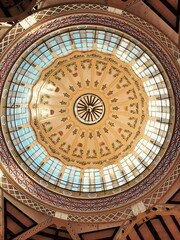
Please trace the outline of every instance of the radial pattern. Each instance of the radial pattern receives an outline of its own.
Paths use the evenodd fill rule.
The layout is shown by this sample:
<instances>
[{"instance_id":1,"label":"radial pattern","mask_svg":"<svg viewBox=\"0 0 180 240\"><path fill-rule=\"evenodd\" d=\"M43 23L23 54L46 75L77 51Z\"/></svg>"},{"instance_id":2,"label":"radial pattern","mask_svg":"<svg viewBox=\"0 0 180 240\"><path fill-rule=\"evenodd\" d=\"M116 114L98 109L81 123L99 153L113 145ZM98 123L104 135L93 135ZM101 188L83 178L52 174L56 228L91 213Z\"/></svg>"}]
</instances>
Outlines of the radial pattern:
<instances>
[{"instance_id":1,"label":"radial pattern","mask_svg":"<svg viewBox=\"0 0 180 240\"><path fill-rule=\"evenodd\" d=\"M58 62L56 62L44 71L34 87L30 105L31 115L31 123L41 144L47 149L50 155L56 157L65 164L70 164L81 168L94 167L100 168L116 162L118 158L122 157L130 153L144 134L144 129L148 119L147 98L142 82L134 73L131 68L116 57L95 51L90 51L82 54L77 52L69 55L63 58L63 63L58 66Z\"/></svg>"},{"instance_id":2,"label":"radial pattern","mask_svg":"<svg viewBox=\"0 0 180 240\"><path fill-rule=\"evenodd\" d=\"M119 187L126 186L144 172L150 169L151 164L159 152L165 140L169 125L170 113L170 103L168 91L164 78L160 71L157 59L149 55L147 49L136 45L136 41L108 29L85 27L80 29L55 32L52 36L32 45L23 55L13 70L8 88L6 111L9 135L18 155L15 159L28 169L30 175L39 177L47 182L51 188L57 187L74 191L89 192L99 192Z\"/></svg>"},{"instance_id":3,"label":"radial pattern","mask_svg":"<svg viewBox=\"0 0 180 240\"><path fill-rule=\"evenodd\" d=\"M74 113L77 119L81 122L85 124L94 124L100 121L104 115L105 107L103 101L96 95L91 93L80 96L78 99L77 99L74 105Z\"/></svg>"}]
</instances>

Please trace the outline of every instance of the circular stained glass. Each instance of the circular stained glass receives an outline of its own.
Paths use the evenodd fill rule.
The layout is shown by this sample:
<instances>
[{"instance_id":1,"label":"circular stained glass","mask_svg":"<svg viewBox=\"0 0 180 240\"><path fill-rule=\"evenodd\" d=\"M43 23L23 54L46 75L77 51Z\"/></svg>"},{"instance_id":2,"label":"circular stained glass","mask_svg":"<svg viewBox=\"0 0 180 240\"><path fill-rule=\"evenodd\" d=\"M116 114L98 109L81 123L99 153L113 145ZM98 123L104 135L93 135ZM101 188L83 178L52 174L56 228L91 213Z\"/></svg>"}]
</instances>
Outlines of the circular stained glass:
<instances>
[{"instance_id":1,"label":"circular stained glass","mask_svg":"<svg viewBox=\"0 0 180 240\"><path fill-rule=\"evenodd\" d=\"M16 159L21 166L26 168L29 175L44 180L50 189L66 189L74 192L79 191L83 193L96 192L102 192L116 188L126 189L136 182L137 177L148 174L153 168L153 162L161 151L169 128L170 114L170 97L171 88L166 86L167 77L158 61L152 53L141 44L124 34L104 27L94 27L89 25L78 29L74 27L68 30L59 30L44 38L43 42L39 40L23 53L6 84L8 91L6 101L6 111L8 132L12 143L12 155L17 155Z\"/></svg>"},{"instance_id":2,"label":"circular stained glass","mask_svg":"<svg viewBox=\"0 0 180 240\"><path fill-rule=\"evenodd\" d=\"M148 118L148 98L140 78L138 78L128 64L124 63L115 56L95 51L87 51L82 54L75 51L60 59L57 59L51 66L42 71L41 76L33 87L29 108L31 116L30 123L36 134L38 141L48 152L52 156L58 159L65 164L78 167L85 170L94 167L99 168L115 163L117 159L126 156L136 145L143 135L145 126ZM95 106L95 115L92 111ZM63 63L59 64L63 59ZM91 119L91 112L93 118Z\"/></svg>"}]
</instances>

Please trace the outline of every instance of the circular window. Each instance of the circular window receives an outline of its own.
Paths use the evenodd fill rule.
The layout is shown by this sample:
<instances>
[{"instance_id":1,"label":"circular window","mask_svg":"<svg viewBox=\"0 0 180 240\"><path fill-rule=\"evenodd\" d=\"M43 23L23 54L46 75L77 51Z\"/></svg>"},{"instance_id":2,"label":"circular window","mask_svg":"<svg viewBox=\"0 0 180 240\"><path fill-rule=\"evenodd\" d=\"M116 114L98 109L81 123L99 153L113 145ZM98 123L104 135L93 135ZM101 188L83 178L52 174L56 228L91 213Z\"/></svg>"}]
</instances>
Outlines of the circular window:
<instances>
[{"instance_id":1,"label":"circular window","mask_svg":"<svg viewBox=\"0 0 180 240\"><path fill-rule=\"evenodd\" d=\"M151 172L154 167L153 163L159 153L164 151L162 147L165 142L169 128L171 99L172 91L162 67L158 60L145 46L126 35L112 29L99 26L83 26L79 29L74 26L67 30L61 30L51 33L51 37L46 36L32 44L19 58L6 84L8 91L6 102L6 117L9 135L13 146L17 154L16 158L19 164L27 169L27 173L33 178L40 179L47 184L49 188L60 191L64 189L83 193L108 191L117 188L126 189L135 184L138 177L144 177ZM12 154L16 155L13 149Z\"/></svg>"}]
</instances>

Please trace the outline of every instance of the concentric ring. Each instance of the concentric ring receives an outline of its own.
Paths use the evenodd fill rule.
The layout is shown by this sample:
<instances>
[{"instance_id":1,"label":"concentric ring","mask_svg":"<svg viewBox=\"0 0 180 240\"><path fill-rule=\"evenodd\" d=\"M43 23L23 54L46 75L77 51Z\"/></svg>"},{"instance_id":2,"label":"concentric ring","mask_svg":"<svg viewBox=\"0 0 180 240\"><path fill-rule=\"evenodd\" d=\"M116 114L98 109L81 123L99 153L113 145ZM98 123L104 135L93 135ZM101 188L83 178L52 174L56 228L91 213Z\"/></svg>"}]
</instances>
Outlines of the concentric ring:
<instances>
[{"instance_id":1,"label":"concentric ring","mask_svg":"<svg viewBox=\"0 0 180 240\"><path fill-rule=\"evenodd\" d=\"M77 120L84 124L89 124L87 125L95 124L100 121L103 117L105 112L105 106L101 98L94 94L90 93L82 95L76 100L76 101L74 105L74 113Z\"/></svg>"},{"instance_id":2,"label":"concentric ring","mask_svg":"<svg viewBox=\"0 0 180 240\"><path fill-rule=\"evenodd\" d=\"M160 86L162 86L162 81L158 78L157 78L159 82L157 82L157 85L160 88L156 89L153 89L153 91L161 91L158 89L161 89ZM147 88L152 89L152 87L151 82L148 82L146 87ZM151 185L152 187L157 181L152 179L152 176L151 178ZM13 137L13 130L11 132L11 127L13 128L13 126L12 126L8 129L10 129L11 137L11 141ZM136 64L134 67L135 71L139 72L139 68L136 68ZM138 187L141 191L142 193L142 184L141 186L139 185ZM137 186L136 187L136 196L138 193ZM154 109L154 106L152 102L151 108ZM155 44L150 45L155 47L154 48L156 47L156 44ZM157 71L154 76L154 79L157 75ZM93 16L93 21L95 21L95 16ZM18 103L17 105L13 105L17 108L18 108ZM157 116L154 117L159 117L158 116L158 111L154 111L156 112L157 112ZM164 138L166 138L166 133L164 133ZM157 174L158 172L156 170L156 180L157 178ZM160 149L160 150L161 155L163 151L161 151L163 149ZM166 95L166 91L162 93L165 95ZM166 157L164 161L168 162ZM37 164L36 166L37 168L35 169L39 169L38 166ZM168 120L166 123L168 123L170 119L166 119ZM6 165L5 161L3 161L4 165ZM160 133L162 129L159 129L159 131ZM88 190L89 191L91 191L90 187ZM162 119L164 115L162 115L161 118ZM18 129L19 132L22 129ZM162 146L164 142L162 140ZM161 105L161 107L162 107L164 108L165 107ZM154 153L158 152L159 151L155 151ZM171 162L173 158L174 159L172 156L171 160ZM56 161L54 161L53 166L55 162L56 164ZM148 179L148 177L146 180L147 183ZM8 119L8 122L10 122L9 120L11 119ZM146 185L146 190L148 189ZM105 183L108 184L108 181ZM107 187L106 191L107 189L108 191L108 186ZM36 172L37 174L39 170ZM151 85L148 86L148 84L149 84ZM15 149L18 151L20 151L16 149L18 148ZM147 40L150 41L150 39ZM142 59L141 59L142 61L144 60ZM170 69L173 70L173 68ZM152 110L153 113L154 110ZM40 164L39 167L41 167ZM109 188L110 190L111 188L111 187ZM56 195L53 196L56 197ZM77 20L77 15L76 18ZM154 69L157 70L159 69ZM164 73L164 75L163 78L165 75ZM176 75L171 75L174 76ZM159 84L160 81L161 83ZM12 104L11 107L12 109ZM168 112L167 115L169 114ZM22 123L25 124L27 123ZM27 146L22 146L25 147ZM161 172L163 175L162 171ZM52 179L51 180L53 183ZM142 38L141 40L143 40ZM144 78L143 80L145 80ZM10 116L8 117L10 118ZM151 116L153 117L155 116ZM168 144L167 142L166 144ZM155 176L154 174L153 176ZM153 180L153 184L152 182ZM68 189L67 187L66 189ZM71 190L73 190L72 188ZM99 207L98 209L100 209ZM57 22L56 23L57 25ZM126 24L127 26L127 23ZM127 31L127 28L126 29ZM147 41L146 42L147 44ZM154 52L155 54L155 51ZM123 56L122 57L123 59ZM138 65L138 62L137 63ZM170 74L169 75L170 77ZM168 90L169 92L169 89ZM172 102L171 103L172 105ZM156 143L157 145L157 142ZM172 162L171 163L172 165ZM48 177L47 178L48 180ZM34 183L33 184L34 186ZM131 192L132 194L132 191ZM116 203L117 205L117 202Z\"/></svg>"}]
</instances>

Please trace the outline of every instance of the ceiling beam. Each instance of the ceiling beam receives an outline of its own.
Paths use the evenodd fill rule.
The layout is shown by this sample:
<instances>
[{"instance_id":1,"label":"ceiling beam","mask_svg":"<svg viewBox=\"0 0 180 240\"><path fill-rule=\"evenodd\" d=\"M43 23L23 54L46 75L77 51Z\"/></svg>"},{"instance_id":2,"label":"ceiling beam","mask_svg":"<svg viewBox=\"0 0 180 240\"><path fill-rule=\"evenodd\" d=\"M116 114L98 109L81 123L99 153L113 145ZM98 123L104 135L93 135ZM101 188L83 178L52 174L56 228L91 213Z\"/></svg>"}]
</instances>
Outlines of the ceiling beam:
<instances>
[{"instance_id":1,"label":"ceiling beam","mask_svg":"<svg viewBox=\"0 0 180 240\"><path fill-rule=\"evenodd\" d=\"M48 218L43 221L44 222L39 223L35 226L29 229L23 233L13 239L14 240L20 240L27 239L31 237L37 233L41 231L45 228L53 224L54 224L54 219L52 217L48 217Z\"/></svg>"},{"instance_id":2,"label":"ceiling beam","mask_svg":"<svg viewBox=\"0 0 180 240\"><path fill-rule=\"evenodd\" d=\"M0 0L0 7L2 10L6 18L7 17L11 17L11 14L9 12L7 7L4 7L4 6L1 2Z\"/></svg>"},{"instance_id":3,"label":"ceiling beam","mask_svg":"<svg viewBox=\"0 0 180 240\"><path fill-rule=\"evenodd\" d=\"M66 227L66 228L70 235L73 240L81 240L79 236L76 232L73 226L73 222L72 224L69 222L68 222L65 227Z\"/></svg>"},{"instance_id":4,"label":"ceiling beam","mask_svg":"<svg viewBox=\"0 0 180 240\"><path fill-rule=\"evenodd\" d=\"M180 201L177 201L173 200L176 196L177 195L180 193L180 189L178 189L171 197L166 203L169 204L180 204Z\"/></svg>"},{"instance_id":5,"label":"ceiling beam","mask_svg":"<svg viewBox=\"0 0 180 240\"><path fill-rule=\"evenodd\" d=\"M19 226L24 230L27 230L28 227L26 226L14 216L6 210L5 212L5 216L8 217Z\"/></svg>"},{"instance_id":6,"label":"ceiling beam","mask_svg":"<svg viewBox=\"0 0 180 240\"><path fill-rule=\"evenodd\" d=\"M144 240L144 238L141 233L137 224L136 225L135 223L134 228L137 234L140 239L140 240Z\"/></svg>"},{"instance_id":7,"label":"ceiling beam","mask_svg":"<svg viewBox=\"0 0 180 240\"><path fill-rule=\"evenodd\" d=\"M41 236L49 238L53 240L71 240L71 238L67 238L60 236L57 235L58 231L59 232L57 228L56 231L54 234L41 231L37 233L36 232L36 236Z\"/></svg>"},{"instance_id":8,"label":"ceiling beam","mask_svg":"<svg viewBox=\"0 0 180 240\"><path fill-rule=\"evenodd\" d=\"M161 239L158 233L150 220L146 222L145 222L152 235L154 238L154 239L158 240L162 240Z\"/></svg>"},{"instance_id":9,"label":"ceiling beam","mask_svg":"<svg viewBox=\"0 0 180 240\"><path fill-rule=\"evenodd\" d=\"M0 188L0 240L2 238L3 240L3 233L4 235L3 231L5 227L4 226L4 214L5 216L4 211L4 205L3 196L3 192ZM1 176L1 172L0 174Z\"/></svg>"},{"instance_id":10,"label":"ceiling beam","mask_svg":"<svg viewBox=\"0 0 180 240\"><path fill-rule=\"evenodd\" d=\"M56 228L55 233L54 240L58 240L58 236L59 230L57 229Z\"/></svg>"},{"instance_id":11,"label":"ceiling beam","mask_svg":"<svg viewBox=\"0 0 180 240\"><path fill-rule=\"evenodd\" d=\"M5 237L6 239L8 234L9 235L13 238L15 237L15 234L9 229L5 229Z\"/></svg>"},{"instance_id":12,"label":"ceiling beam","mask_svg":"<svg viewBox=\"0 0 180 240\"><path fill-rule=\"evenodd\" d=\"M180 226L177 220L174 215L171 215L171 217L176 226L179 231L180 231Z\"/></svg>"},{"instance_id":13,"label":"ceiling beam","mask_svg":"<svg viewBox=\"0 0 180 240\"><path fill-rule=\"evenodd\" d=\"M131 239L128 234L126 238L127 240L131 240Z\"/></svg>"},{"instance_id":14,"label":"ceiling beam","mask_svg":"<svg viewBox=\"0 0 180 240\"><path fill-rule=\"evenodd\" d=\"M161 217L163 216L157 215L158 220L159 219L161 223L168 235L171 240L175 240L175 239L172 234L165 222L163 218Z\"/></svg>"},{"instance_id":15,"label":"ceiling beam","mask_svg":"<svg viewBox=\"0 0 180 240\"><path fill-rule=\"evenodd\" d=\"M180 211L176 209L176 210L157 211L151 211L148 213L145 212L138 215L136 219L133 221L132 222L125 231L122 235L120 239L120 236L118 240L126 240L126 237L133 231L135 224L139 223L137 222L142 222L142 221L144 218L146 222L148 217L150 219L156 216L157 215L166 216L170 216L170 214L174 222L179 230L180 232L180 227L175 217L176 215L179 216L180 216Z\"/></svg>"}]
</instances>

